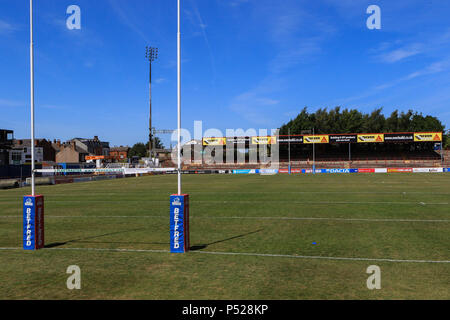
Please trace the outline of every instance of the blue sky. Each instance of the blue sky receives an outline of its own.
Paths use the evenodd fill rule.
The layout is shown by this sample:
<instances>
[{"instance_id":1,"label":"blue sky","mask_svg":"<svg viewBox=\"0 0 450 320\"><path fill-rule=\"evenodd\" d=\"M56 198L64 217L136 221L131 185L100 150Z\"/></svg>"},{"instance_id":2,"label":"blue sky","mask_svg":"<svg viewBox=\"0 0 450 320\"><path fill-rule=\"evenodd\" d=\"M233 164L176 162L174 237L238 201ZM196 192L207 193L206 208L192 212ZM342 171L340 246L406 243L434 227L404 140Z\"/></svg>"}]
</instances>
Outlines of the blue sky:
<instances>
[{"instance_id":1,"label":"blue sky","mask_svg":"<svg viewBox=\"0 0 450 320\"><path fill-rule=\"evenodd\" d=\"M367 1L363 0L182 0L182 69L183 127L193 131L194 120L202 120L204 129L277 128L291 119L306 105L311 111L324 107L356 108L367 113L382 106L386 115L395 109L404 110L412 109L438 117L450 128L450 2L434 0ZM153 65L153 108L154 126L161 129L174 129L176 124L176 0L35 0L36 137L61 140L97 135L114 145L130 145L148 138L148 63L145 59L145 45L159 47L160 57ZM0 128L14 129L16 138L29 138L29 49L28 0L0 0ZM73 3L81 8L81 30L66 29L67 7ZM373 3L381 8L381 30L368 30L366 8Z\"/></svg>"}]
</instances>

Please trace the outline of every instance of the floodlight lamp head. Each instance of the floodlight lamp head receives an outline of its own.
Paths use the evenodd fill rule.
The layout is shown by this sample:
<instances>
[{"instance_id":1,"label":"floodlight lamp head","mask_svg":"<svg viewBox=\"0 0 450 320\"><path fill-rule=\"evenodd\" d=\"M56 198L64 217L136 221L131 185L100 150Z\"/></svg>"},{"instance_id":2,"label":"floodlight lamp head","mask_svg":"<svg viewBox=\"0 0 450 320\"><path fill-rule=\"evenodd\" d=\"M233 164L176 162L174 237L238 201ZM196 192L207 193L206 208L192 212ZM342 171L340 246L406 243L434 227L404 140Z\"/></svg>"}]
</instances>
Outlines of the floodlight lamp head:
<instances>
[{"instance_id":1,"label":"floodlight lamp head","mask_svg":"<svg viewBox=\"0 0 450 320\"><path fill-rule=\"evenodd\" d=\"M158 48L154 48L152 47L146 46L146 58L151 62L155 61L158 57Z\"/></svg>"}]
</instances>

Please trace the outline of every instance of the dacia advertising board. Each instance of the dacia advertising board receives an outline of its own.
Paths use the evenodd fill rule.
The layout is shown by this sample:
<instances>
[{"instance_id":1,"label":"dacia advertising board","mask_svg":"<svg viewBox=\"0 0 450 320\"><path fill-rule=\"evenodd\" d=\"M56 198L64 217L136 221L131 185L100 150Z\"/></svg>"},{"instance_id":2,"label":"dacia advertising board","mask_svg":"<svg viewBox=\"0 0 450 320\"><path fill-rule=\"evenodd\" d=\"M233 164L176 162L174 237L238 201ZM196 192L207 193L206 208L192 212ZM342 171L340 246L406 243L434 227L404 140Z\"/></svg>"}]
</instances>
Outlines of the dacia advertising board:
<instances>
[{"instance_id":1,"label":"dacia advertising board","mask_svg":"<svg viewBox=\"0 0 450 320\"><path fill-rule=\"evenodd\" d=\"M40 249L44 247L44 196L25 196L23 199L23 250L36 250Z\"/></svg>"},{"instance_id":2,"label":"dacia advertising board","mask_svg":"<svg viewBox=\"0 0 450 320\"><path fill-rule=\"evenodd\" d=\"M188 252L190 247L189 224L189 195L170 195L170 248L172 253L183 253Z\"/></svg>"},{"instance_id":3,"label":"dacia advertising board","mask_svg":"<svg viewBox=\"0 0 450 320\"><path fill-rule=\"evenodd\" d=\"M322 169L322 173L357 173L358 171L358 169Z\"/></svg>"}]
</instances>

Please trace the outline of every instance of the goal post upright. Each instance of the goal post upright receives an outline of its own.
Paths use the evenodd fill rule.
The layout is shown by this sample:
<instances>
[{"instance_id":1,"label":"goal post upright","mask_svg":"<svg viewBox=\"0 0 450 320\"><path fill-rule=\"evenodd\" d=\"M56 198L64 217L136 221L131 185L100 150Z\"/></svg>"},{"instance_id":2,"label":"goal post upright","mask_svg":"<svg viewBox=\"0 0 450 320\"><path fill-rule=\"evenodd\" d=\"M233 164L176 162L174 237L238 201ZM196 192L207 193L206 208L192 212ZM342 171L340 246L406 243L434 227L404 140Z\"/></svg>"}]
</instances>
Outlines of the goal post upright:
<instances>
[{"instance_id":1,"label":"goal post upright","mask_svg":"<svg viewBox=\"0 0 450 320\"><path fill-rule=\"evenodd\" d=\"M180 24L181 20L180 11L180 0L177 0L177 103L178 125L178 146L177 150L178 172L178 195L181 195L182 189L181 182L182 184L181 177L181 37Z\"/></svg>"},{"instance_id":2,"label":"goal post upright","mask_svg":"<svg viewBox=\"0 0 450 320\"><path fill-rule=\"evenodd\" d=\"M34 57L33 22L33 0L30 0L30 89L31 123L31 187L32 193L33 198L35 195L35 131L34 126L35 122L34 107Z\"/></svg>"},{"instance_id":3,"label":"goal post upright","mask_svg":"<svg viewBox=\"0 0 450 320\"><path fill-rule=\"evenodd\" d=\"M177 153L177 170L178 190L177 194L170 196L170 251L173 253L185 253L189 251L190 247L189 222L189 195L185 194L182 194L182 182L181 159L181 78L181 37L180 24L181 20L180 5L180 0L177 0L177 102L178 128L177 132L178 136Z\"/></svg>"},{"instance_id":4,"label":"goal post upright","mask_svg":"<svg viewBox=\"0 0 450 320\"><path fill-rule=\"evenodd\" d=\"M35 116L34 93L34 51L33 28L33 0L30 0L30 65L30 94L31 146L31 195L27 195L23 197L23 250L37 250L44 247L44 197L41 195L36 195L35 186Z\"/></svg>"}]
</instances>

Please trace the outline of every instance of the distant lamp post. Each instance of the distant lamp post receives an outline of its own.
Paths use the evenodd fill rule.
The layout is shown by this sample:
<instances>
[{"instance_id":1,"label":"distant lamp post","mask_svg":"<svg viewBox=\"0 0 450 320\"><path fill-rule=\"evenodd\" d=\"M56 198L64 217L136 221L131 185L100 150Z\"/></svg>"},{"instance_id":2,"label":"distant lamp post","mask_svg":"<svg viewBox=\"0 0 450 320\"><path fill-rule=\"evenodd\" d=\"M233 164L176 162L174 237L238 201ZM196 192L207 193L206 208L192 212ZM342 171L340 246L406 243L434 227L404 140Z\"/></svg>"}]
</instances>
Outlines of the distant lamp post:
<instances>
[{"instance_id":1,"label":"distant lamp post","mask_svg":"<svg viewBox=\"0 0 450 320\"><path fill-rule=\"evenodd\" d=\"M151 88L152 80L152 62L154 62L158 57L158 48L157 48L146 46L146 59L148 59L149 63L149 117L149 155L151 160L153 157L153 145L152 124L152 86Z\"/></svg>"}]
</instances>

